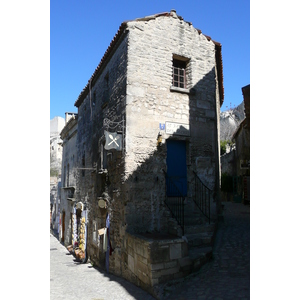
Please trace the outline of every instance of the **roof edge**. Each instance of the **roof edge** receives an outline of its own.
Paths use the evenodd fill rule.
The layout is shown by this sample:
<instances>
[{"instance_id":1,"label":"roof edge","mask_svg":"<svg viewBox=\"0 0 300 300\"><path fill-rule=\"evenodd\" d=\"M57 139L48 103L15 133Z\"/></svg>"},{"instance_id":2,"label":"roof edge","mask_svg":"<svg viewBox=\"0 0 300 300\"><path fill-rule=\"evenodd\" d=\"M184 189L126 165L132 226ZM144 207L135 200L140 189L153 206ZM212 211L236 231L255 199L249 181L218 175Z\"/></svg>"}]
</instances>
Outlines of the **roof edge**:
<instances>
[{"instance_id":1,"label":"roof edge","mask_svg":"<svg viewBox=\"0 0 300 300\"><path fill-rule=\"evenodd\" d=\"M125 29L126 29L128 21L123 21L125 22L122 22L117 32L114 37L103 56L100 62L94 71L88 82L78 97L74 104L78 109L80 105L81 105L85 97L88 93L88 89L90 81L92 84L93 79L99 74L101 69L105 64L107 59L111 53L114 47L120 39L123 34Z\"/></svg>"},{"instance_id":2,"label":"roof edge","mask_svg":"<svg viewBox=\"0 0 300 300\"><path fill-rule=\"evenodd\" d=\"M89 89L89 85L91 82L91 86L94 78L97 78L100 73L102 68L106 63L108 58L112 53L113 49L118 42L121 38L129 22L138 21L146 21L154 19L158 17L165 16L176 16L179 20L184 20L182 17L176 14L176 10L172 9L171 12L166 12L160 13L142 18L139 18L122 22L118 30L107 49L98 65L91 76L86 85L81 92L78 97L74 104L78 108L82 103L84 99L88 94ZM222 106L224 99L223 73L223 68L221 47L222 47L221 43L211 39L211 37L202 33L200 29L195 28L199 34L203 34L207 39L208 41L212 41L215 45L217 70L218 78L219 89L220 99L220 106ZM193 23L186 21L189 25Z\"/></svg>"},{"instance_id":3,"label":"roof edge","mask_svg":"<svg viewBox=\"0 0 300 300\"><path fill-rule=\"evenodd\" d=\"M60 138L63 140L66 136L69 130L71 130L76 124L78 120L78 114L74 114L68 121L65 125L63 129L61 130L60 134Z\"/></svg>"}]
</instances>

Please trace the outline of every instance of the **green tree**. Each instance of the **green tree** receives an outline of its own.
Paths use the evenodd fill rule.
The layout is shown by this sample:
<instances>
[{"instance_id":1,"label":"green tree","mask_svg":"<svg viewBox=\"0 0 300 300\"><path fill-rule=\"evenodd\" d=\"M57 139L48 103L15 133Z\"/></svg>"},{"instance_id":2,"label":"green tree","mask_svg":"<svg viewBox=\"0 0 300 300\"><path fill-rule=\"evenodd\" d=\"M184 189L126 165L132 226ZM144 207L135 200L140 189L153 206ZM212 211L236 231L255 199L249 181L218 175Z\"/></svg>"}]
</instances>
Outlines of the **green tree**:
<instances>
[{"instance_id":1,"label":"green tree","mask_svg":"<svg viewBox=\"0 0 300 300\"><path fill-rule=\"evenodd\" d=\"M50 177L58 177L59 174L59 170L52 168L50 168Z\"/></svg>"},{"instance_id":2,"label":"green tree","mask_svg":"<svg viewBox=\"0 0 300 300\"><path fill-rule=\"evenodd\" d=\"M226 152L226 147L227 145L231 146L233 143L232 141L228 140L224 140L220 141L220 147L221 155L225 154Z\"/></svg>"}]
</instances>

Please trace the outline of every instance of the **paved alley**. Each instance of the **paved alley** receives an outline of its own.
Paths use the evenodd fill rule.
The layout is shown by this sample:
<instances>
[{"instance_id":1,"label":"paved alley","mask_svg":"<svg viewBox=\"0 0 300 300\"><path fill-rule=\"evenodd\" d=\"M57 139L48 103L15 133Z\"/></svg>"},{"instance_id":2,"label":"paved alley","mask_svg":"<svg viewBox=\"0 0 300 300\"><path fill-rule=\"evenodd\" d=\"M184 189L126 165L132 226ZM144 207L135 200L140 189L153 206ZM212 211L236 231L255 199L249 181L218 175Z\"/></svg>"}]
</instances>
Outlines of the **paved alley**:
<instances>
[{"instance_id":1,"label":"paved alley","mask_svg":"<svg viewBox=\"0 0 300 300\"><path fill-rule=\"evenodd\" d=\"M160 299L177 300L198 300L205 299L223 300L250 299L250 206L237 203L224 202L224 221L219 223L219 228L216 235L213 253L213 259L205 265L197 272L185 278L165 284L157 294ZM133 299L138 299L149 300L154 298L143 290L121 278L96 270L89 263L85 264L79 264L74 261L74 257L68 253L67 249L59 243L59 242L54 236L50 234L50 256L51 260L50 275L51 300L67 299L69 300L78 299L82 300Z\"/></svg>"},{"instance_id":2,"label":"paved alley","mask_svg":"<svg viewBox=\"0 0 300 300\"><path fill-rule=\"evenodd\" d=\"M170 299L183 300L187 299L191 300L212 299L216 300L245 299L250 299L250 206L239 203L224 202L224 221L219 223L219 228L216 235L213 253L213 259L205 265L196 273L192 274L181 282L177 283L176 288L170 284L165 286L164 299Z\"/></svg>"},{"instance_id":3,"label":"paved alley","mask_svg":"<svg viewBox=\"0 0 300 300\"><path fill-rule=\"evenodd\" d=\"M91 263L82 264L74 262L74 258L60 242L50 233L50 300L57 300L63 299L68 300L107 300L118 299L131 300L136 299L153 300L153 297L143 290L121 278L99 271L92 267Z\"/></svg>"}]
</instances>

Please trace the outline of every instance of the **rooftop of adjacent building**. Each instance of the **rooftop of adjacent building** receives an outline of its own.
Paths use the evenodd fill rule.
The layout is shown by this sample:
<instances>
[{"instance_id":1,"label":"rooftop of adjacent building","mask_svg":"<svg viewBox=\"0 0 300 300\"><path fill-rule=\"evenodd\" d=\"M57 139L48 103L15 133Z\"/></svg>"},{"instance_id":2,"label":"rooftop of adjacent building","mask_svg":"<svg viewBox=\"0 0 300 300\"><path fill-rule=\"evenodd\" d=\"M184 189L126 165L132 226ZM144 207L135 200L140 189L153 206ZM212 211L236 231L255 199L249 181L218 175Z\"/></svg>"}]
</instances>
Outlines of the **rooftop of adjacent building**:
<instances>
[{"instance_id":1,"label":"rooftop of adjacent building","mask_svg":"<svg viewBox=\"0 0 300 300\"><path fill-rule=\"evenodd\" d=\"M50 136L53 136L59 134L62 129L65 125L65 119L61 117L57 116L50 120Z\"/></svg>"}]
</instances>

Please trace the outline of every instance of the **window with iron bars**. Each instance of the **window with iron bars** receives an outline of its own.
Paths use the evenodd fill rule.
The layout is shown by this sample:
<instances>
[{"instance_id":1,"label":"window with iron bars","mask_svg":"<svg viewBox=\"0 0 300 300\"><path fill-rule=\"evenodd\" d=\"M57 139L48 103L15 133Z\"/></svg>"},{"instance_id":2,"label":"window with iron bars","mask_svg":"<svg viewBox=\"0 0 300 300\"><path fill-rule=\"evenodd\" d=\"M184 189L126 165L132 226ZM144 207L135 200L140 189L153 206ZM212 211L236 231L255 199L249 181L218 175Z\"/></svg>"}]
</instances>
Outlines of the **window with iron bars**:
<instances>
[{"instance_id":1,"label":"window with iron bars","mask_svg":"<svg viewBox=\"0 0 300 300\"><path fill-rule=\"evenodd\" d=\"M176 59L173 59L173 80L172 85L175 87L183 88L187 88L187 84L186 73L187 62L185 61L180 60Z\"/></svg>"}]
</instances>

